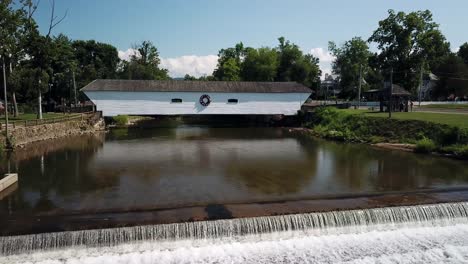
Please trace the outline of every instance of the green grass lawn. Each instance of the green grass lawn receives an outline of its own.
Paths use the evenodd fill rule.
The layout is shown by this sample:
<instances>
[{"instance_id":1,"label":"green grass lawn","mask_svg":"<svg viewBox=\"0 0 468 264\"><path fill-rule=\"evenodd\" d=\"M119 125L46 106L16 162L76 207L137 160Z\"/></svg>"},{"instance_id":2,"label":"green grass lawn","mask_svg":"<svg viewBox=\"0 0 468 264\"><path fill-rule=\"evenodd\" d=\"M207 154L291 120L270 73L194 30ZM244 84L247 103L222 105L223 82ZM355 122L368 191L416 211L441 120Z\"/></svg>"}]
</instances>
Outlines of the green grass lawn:
<instances>
[{"instance_id":1,"label":"green grass lawn","mask_svg":"<svg viewBox=\"0 0 468 264\"><path fill-rule=\"evenodd\" d=\"M431 104L427 105L422 105L421 108L425 108L442 109L464 109L468 110L468 104Z\"/></svg>"},{"instance_id":2,"label":"green grass lawn","mask_svg":"<svg viewBox=\"0 0 468 264\"><path fill-rule=\"evenodd\" d=\"M8 116L10 121L29 120L33 120L37 119L37 114L35 113L30 113L26 114L22 114L17 117L14 117L11 115ZM43 113L43 119L55 118L68 116L72 115L76 115L77 114L72 114L54 113ZM4 123L5 118L4 115L1 115L0 118L0 122Z\"/></svg>"},{"instance_id":3,"label":"green grass lawn","mask_svg":"<svg viewBox=\"0 0 468 264\"><path fill-rule=\"evenodd\" d=\"M395 119L406 120L417 120L437 123L460 127L468 130L468 115L459 114L441 113L435 113L413 112L393 112L391 117ZM388 118L388 113L386 112L383 113L379 112L373 112L369 110L364 110L345 109L341 110L338 110L350 114L363 114L367 116L373 117L377 117Z\"/></svg>"}]
</instances>

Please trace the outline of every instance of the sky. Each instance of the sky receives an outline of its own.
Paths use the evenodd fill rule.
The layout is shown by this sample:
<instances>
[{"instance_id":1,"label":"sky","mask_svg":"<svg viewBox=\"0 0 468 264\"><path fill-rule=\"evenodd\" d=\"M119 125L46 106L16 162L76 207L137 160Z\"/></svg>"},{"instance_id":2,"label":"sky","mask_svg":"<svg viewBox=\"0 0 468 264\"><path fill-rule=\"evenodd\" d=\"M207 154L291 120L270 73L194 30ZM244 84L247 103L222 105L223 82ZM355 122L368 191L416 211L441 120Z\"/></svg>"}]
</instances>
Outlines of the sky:
<instances>
[{"instance_id":1,"label":"sky","mask_svg":"<svg viewBox=\"0 0 468 264\"><path fill-rule=\"evenodd\" d=\"M386 18L388 9L407 12L427 9L433 12L434 21L440 24L440 29L451 44L452 50L456 50L462 44L468 41L468 0L462 0L327 0L156 0L56 0L56 15L60 16L67 12L65 20L54 29L53 34L63 33L73 39L92 39L114 45L119 51L119 56L123 59L128 58L132 51L132 46L144 40L151 40L160 52L162 67L167 68L171 77L182 77L187 73L195 76L210 75L216 66L218 51L223 48L231 47L242 41L246 47L276 46L278 37L282 36L299 46L305 53L311 53L320 59L320 65L324 73L330 73L333 58L327 51L328 41L334 41L338 44L357 36L367 39L378 26L378 21ZM35 16L42 32L47 31L50 17L50 0L42 0Z\"/></svg>"}]
</instances>

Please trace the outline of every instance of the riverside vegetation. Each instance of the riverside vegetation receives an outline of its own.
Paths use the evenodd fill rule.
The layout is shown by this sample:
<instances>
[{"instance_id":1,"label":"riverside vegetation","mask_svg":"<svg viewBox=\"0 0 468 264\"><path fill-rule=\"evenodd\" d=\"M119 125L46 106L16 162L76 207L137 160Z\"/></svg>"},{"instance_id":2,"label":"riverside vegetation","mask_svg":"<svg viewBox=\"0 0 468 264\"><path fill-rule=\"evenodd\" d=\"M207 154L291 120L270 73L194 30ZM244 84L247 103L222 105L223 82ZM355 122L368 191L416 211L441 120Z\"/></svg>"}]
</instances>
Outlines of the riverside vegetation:
<instances>
[{"instance_id":1,"label":"riverside vegetation","mask_svg":"<svg viewBox=\"0 0 468 264\"><path fill-rule=\"evenodd\" d=\"M425 153L438 152L438 153L451 155L459 158L468 159L468 129L462 127L417 120L387 119L389 118L367 116L363 113L357 114L352 114L348 111L344 111L327 107L321 107L316 110L311 121L306 124L306 127L310 128L313 134L317 136L329 139L341 141L367 143L405 143L414 144L414 152Z\"/></svg>"}]
</instances>

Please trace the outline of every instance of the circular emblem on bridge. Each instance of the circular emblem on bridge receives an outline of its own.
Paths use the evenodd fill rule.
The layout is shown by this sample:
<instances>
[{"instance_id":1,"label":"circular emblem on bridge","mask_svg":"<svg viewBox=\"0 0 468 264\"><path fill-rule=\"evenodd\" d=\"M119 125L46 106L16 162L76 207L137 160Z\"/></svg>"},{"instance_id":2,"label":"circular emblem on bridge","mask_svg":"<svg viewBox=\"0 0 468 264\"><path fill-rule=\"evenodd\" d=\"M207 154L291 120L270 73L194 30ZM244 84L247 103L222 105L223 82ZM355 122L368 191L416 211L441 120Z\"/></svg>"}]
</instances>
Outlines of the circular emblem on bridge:
<instances>
[{"instance_id":1,"label":"circular emblem on bridge","mask_svg":"<svg viewBox=\"0 0 468 264\"><path fill-rule=\"evenodd\" d=\"M207 106L210 104L211 100L210 96L205 94L201 96L199 100L199 101L201 105L206 107Z\"/></svg>"}]
</instances>

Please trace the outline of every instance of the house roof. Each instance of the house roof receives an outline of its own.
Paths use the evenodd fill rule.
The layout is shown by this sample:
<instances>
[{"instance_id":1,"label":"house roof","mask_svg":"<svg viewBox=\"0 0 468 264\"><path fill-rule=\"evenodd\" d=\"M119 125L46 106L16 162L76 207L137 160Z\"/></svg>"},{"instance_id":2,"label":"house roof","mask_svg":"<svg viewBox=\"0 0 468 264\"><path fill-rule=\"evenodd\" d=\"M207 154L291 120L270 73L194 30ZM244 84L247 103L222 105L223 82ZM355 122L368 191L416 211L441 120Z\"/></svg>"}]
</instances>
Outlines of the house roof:
<instances>
[{"instance_id":1,"label":"house roof","mask_svg":"<svg viewBox=\"0 0 468 264\"><path fill-rule=\"evenodd\" d=\"M216 81L190 81L168 80L119 80L99 79L90 83L81 89L83 91L114 91L137 92L223 92L246 93L312 93L311 89L301 84L294 82L238 82Z\"/></svg>"},{"instance_id":2,"label":"house roof","mask_svg":"<svg viewBox=\"0 0 468 264\"><path fill-rule=\"evenodd\" d=\"M393 95L410 95L412 94L400 86L396 84L393 84L392 96ZM389 88L384 88L380 89L376 89L370 90L364 93L385 93L387 92Z\"/></svg>"}]
</instances>

